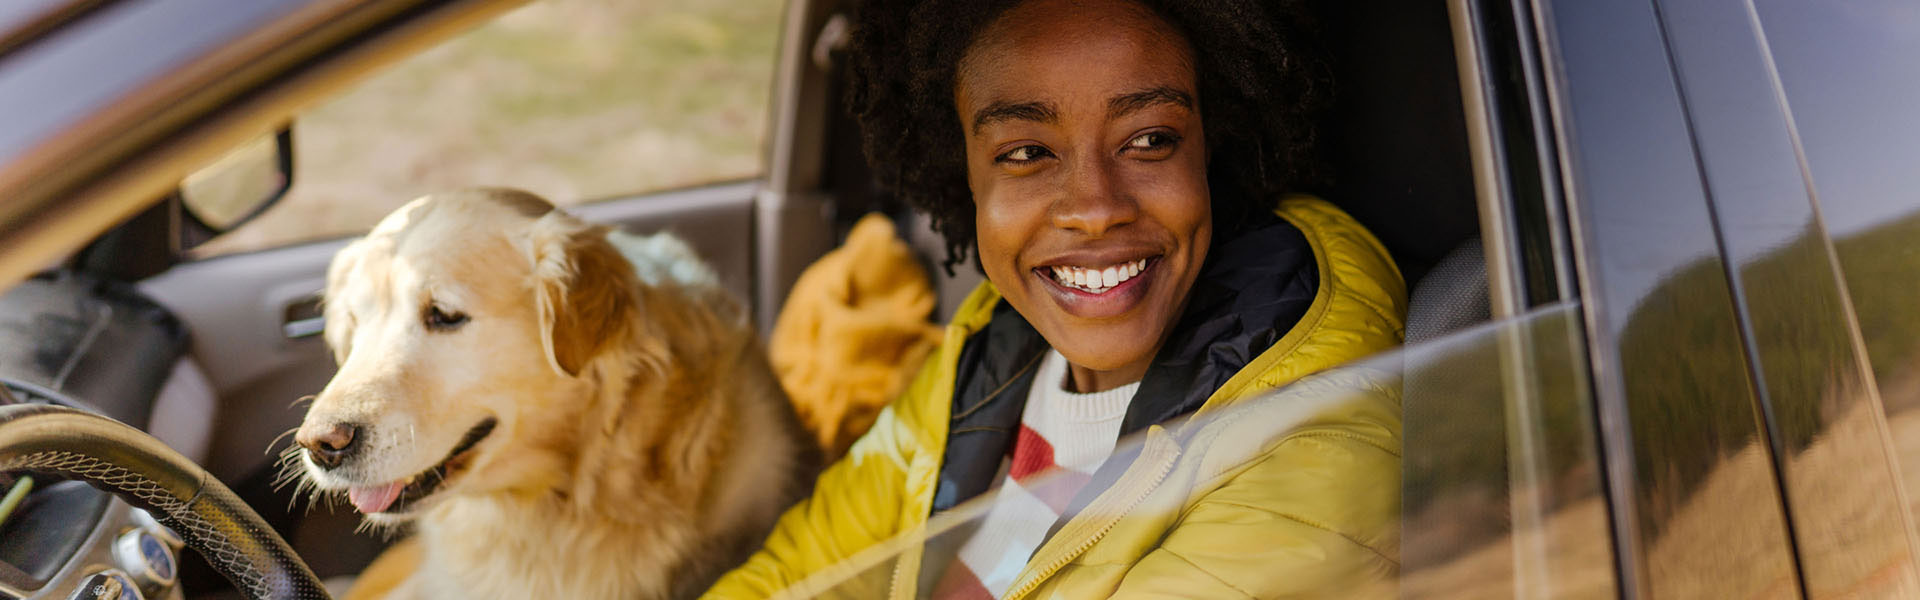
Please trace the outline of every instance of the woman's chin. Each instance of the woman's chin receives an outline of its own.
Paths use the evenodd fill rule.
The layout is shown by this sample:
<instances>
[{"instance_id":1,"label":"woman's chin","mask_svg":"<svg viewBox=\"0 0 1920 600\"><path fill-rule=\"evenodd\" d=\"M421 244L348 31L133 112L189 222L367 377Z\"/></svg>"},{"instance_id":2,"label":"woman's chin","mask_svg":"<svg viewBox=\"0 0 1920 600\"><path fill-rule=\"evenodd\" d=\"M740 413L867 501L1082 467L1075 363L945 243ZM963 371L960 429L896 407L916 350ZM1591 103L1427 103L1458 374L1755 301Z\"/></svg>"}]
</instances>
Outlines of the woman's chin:
<instances>
[{"instance_id":1,"label":"woman's chin","mask_svg":"<svg viewBox=\"0 0 1920 600\"><path fill-rule=\"evenodd\" d=\"M1143 375L1157 350L1160 332L1142 331L1137 327L1126 327L1134 323L1124 323L1117 327L1083 327L1073 330L1071 334L1055 336L1041 329L1042 336L1048 338L1050 343L1073 367L1104 375L1103 380L1116 376L1129 379L1119 383L1128 383ZM1063 338L1059 344L1052 341L1058 338Z\"/></svg>"}]
</instances>

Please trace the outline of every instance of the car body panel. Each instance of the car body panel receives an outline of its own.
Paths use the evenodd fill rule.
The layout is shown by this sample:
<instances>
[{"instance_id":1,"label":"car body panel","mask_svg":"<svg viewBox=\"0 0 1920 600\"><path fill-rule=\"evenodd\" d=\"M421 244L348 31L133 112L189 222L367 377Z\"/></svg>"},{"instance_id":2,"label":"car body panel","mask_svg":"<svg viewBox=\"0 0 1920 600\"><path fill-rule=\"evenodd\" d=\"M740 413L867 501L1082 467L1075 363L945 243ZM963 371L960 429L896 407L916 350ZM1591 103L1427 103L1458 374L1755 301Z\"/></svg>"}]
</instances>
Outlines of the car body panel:
<instances>
[{"instance_id":1,"label":"car body panel","mask_svg":"<svg viewBox=\"0 0 1920 600\"><path fill-rule=\"evenodd\" d=\"M1880 0L1847 3L1841 10L1795 2L1760 0L1753 3L1754 17L1777 77L1782 102L1791 114L1793 141L1845 284L1851 317L1856 320L1889 429L1894 464L1900 469L1898 487L1882 494L1904 493L1910 520L1920 519L1913 494L1920 490L1920 311L1915 310L1916 291L1920 286L1920 172L1915 168L1920 128L1920 65L1911 59L1920 52L1920 18L1912 2Z\"/></svg>"},{"instance_id":2,"label":"car body panel","mask_svg":"<svg viewBox=\"0 0 1920 600\"><path fill-rule=\"evenodd\" d=\"M1659 21L1651 3L1540 2L1543 28L1554 59L1547 73L1557 90L1556 119L1590 347L1620 570L1629 596L1763 595L1798 591L1799 579L1765 433L1743 355L1730 289L1683 107Z\"/></svg>"},{"instance_id":3,"label":"car body panel","mask_svg":"<svg viewBox=\"0 0 1920 600\"><path fill-rule=\"evenodd\" d=\"M1885 417L1824 224L1814 207L1779 88L1749 4L1741 1L1681 2L1661 0L1659 6L1712 205L1715 224L1727 261L1745 351L1772 444L1775 467L1785 493L1806 594L1815 598L1849 594L1920 596L1920 571L1915 571L1912 527L1890 447Z\"/></svg>"}]
</instances>

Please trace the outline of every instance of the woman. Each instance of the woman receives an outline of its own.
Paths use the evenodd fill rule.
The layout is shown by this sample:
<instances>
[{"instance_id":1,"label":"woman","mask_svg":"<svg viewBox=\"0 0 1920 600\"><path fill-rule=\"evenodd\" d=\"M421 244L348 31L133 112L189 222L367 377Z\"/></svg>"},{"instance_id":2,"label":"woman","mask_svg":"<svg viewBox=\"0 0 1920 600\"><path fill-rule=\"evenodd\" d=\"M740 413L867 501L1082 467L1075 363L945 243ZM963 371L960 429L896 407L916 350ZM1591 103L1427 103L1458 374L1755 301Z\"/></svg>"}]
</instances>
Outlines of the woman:
<instances>
[{"instance_id":1,"label":"woman","mask_svg":"<svg viewBox=\"0 0 1920 600\"><path fill-rule=\"evenodd\" d=\"M1384 391L1340 402L1231 460L1212 449L1228 432L1205 419L1249 396L1399 343L1404 284L1377 241L1331 204L1308 198L1277 199L1310 173L1313 111L1326 94L1310 60L1284 43L1302 32L1255 4L1180 2L1163 7L1130 0L933 1L918 4L869 2L855 37L853 105L868 136L867 153L886 184L930 214L949 242L949 267L974 247L988 281L967 300L912 386L817 484L814 496L786 513L759 553L709 591L712 597L764 597L898 535L928 527L930 517L997 487L992 506L967 538L915 548L853 580L894 596L991 597L1272 597L1390 591L1398 547L1398 404ZM1144 440L1136 449L1115 452L1118 435ZM1044 483L1027 476L1046 467L1065 473Z\"/></svg>"}]
</instances>

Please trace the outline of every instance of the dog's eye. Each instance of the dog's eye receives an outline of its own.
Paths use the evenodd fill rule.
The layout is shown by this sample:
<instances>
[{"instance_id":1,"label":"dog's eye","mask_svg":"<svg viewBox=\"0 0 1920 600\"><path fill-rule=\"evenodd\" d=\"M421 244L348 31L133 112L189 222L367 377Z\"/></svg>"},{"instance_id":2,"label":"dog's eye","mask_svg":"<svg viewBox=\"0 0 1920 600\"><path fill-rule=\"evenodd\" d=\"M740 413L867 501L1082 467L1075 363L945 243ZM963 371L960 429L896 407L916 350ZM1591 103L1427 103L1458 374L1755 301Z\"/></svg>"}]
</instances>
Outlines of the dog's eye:
<instances>
[{"instance_id":1,"label":"dog's eye","mask_svg":"<svg viewBox=\"0 0 1920 600\"><path fill-rule=\"evenodd\" d=\"M469 320L468 316L461 312L444 310L439 305L429 304L425 311L423 317L424 324L429 330L444 331L450 331L459 327Z\"/></svg>"}]
</instances>

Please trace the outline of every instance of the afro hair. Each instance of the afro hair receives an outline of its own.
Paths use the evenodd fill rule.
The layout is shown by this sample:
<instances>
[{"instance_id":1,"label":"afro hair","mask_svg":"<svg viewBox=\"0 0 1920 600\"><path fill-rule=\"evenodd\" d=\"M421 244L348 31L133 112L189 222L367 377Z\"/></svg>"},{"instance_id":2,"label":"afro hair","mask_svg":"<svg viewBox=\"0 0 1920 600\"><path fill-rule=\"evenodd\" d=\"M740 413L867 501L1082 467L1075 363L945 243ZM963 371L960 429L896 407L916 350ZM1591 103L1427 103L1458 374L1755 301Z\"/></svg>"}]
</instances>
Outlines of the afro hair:
<instances>
[{"instance_id":1,"label":"afro hair","mask_svg":"<svg viewBox=\"0 0 1920 600\"><path fill-rule=\"evenodd\" d=\"M1238 228L1273 208L1280 194L1317 189L1327 174L1316 149L1319 115L1333 99L1330 71L1319 49L1314 20L1301 0L1138 0L1183 34L1195 51L1202 123L1209 146L1208 176L1217 240L1229 239ZM963 131L953 100L957 66L978 33L1019 0L868 0L860 6L850 46L848 105L863 131L863 150L881 186L926 214L947 242L947 271L969 259L975 243L974 205L966 174Z\"/></svg>"}]
</instances>

